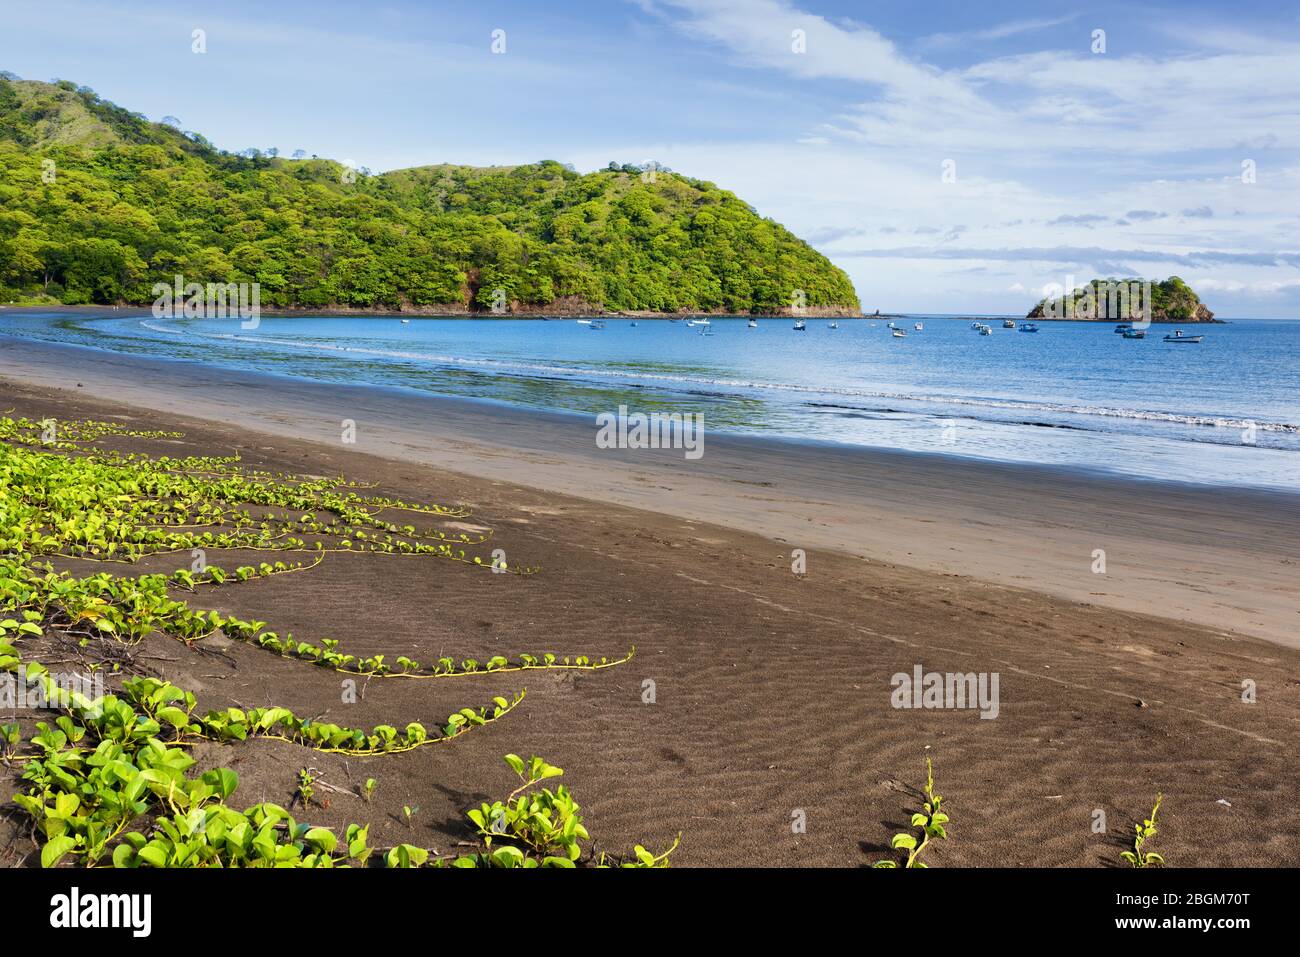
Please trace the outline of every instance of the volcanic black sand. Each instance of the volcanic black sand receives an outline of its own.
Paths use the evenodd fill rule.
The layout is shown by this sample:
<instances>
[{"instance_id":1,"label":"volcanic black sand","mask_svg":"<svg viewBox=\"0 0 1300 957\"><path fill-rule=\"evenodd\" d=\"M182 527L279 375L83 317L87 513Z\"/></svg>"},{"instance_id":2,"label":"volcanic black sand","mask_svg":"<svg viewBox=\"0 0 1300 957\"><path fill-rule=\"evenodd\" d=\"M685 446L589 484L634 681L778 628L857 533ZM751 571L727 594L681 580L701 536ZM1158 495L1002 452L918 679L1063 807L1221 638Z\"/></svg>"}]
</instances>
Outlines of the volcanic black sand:
<instances>
[{"instance_id":1,"label":"volcanic black sand","mask_svg":"<svg viewBox=\"0 0 1300 957\"><path fill-rule=\"evenodd\" d=\"M115 439L110 446L160 454L239 454L250 466L378 483L376 492L415 501L466 504L474 510L451 529L490 529L513 566L540 566L533 576L503 574L438 560L333 554L316 570L215 590L195 599L303 639L338 638L350 653L437 659L547 652L617 657L637 646L629 664L593 673L539 672L434 680L360 680L356 704L343 703L342 675L217 637L192 648L155 634L137 650L135 667L195 690L201 707L279 705L349 726L439 724L449 712L527 687L527 698L510 716L455 741L389 757L344 758L268 741L196 749L201 766L229 765L242 776L234 804L290 800L299 768L316 768L324 806L298 816L326 826L370 822L372 847L408 842L447 852L473 837L462 812L512 789L503 753L537 754L564 768L599 850L662 849L682 832L676 865L863 866L883 857L889 835L906 826L930 754L951 821L950 839L932 852L934 866L1112 865L1158 791L1165 795L1155 848L1174 866L1300 865L1300 813L1295 802L1300 699L1300 652L1294 648L1295 596L1280 585L1298 566L1294 511L1247 495L1236 516L1223 497L1199 499L1201 526L1158 511L1145 527L1138 509L1113 536L1182 552L1191 564L1232 550L1234 574L1269 587L1236 594L1241 610L1198 625L1064 597L1070 582L1026 579L1026 589L978 578L977 539L951 512L971 482L970 470L949 471L924 471L935 506L881 526L887 541L917 540L921 569L870 558L874 543L863 540L853 554L830 547L838 513L866 521L836 498L853 484L818 460L829 493L793 492L756 457L728 481L770 495L777 520L765 527L758 504L742 515L716 494L717 517L743 529L539 489L563 467L565 455L528 458L514 448L466 441L465 461L497 477L458 473L456 448L438 448L447 470L412 461L422 455L390 440L383 457L329 441L293 405L249 398L277 427L255 430L196 391L176 393L173 404L205 419L127 404L140 379L105 389L106 364L69 369L60 388L0 379L0 407L17 416L108 419L136 429L181 429L181 440ZM999 673L999 715L984 721L978 711L892 708L892 674L925 671ZM1035 495L968 519L999 553L1000 531L1081 493L1096 506L1120 493L1076 476L1064 489L1039 481ZM31 863L27 824L14 812L0 822L0 863ZM614 488L615 480L575 454L570 463L572 487ZM929 559L946 541L962 574L937 570ZM1151 612L1174 605L1152 572ZM1036 540L1023 532L1015 562L1034 563ZM1109 591L1087 572L1084 558L1078 593ZM682 509L704 509L713 493L700 485ZM1041 561L1052 570L1058 544L1044 532ZM174 556L143 563L137 571L175 570ZM379 782L373 804L354 795L370 776ZM207 561L231 567L250 558L211 552ZM806 574L791 571L794 547L806 549ZM634 484L637 470L616 460L607 467ZM808 537L790 534L804 500ZM1258 690L1255 704L1241 700L1246 679ZM1106 832L1091 830L1097 810L1105 811ZM401 807L419 805L408 829ZM722 448L713 468L733 468Z\"/></svg>"}]
</instances>

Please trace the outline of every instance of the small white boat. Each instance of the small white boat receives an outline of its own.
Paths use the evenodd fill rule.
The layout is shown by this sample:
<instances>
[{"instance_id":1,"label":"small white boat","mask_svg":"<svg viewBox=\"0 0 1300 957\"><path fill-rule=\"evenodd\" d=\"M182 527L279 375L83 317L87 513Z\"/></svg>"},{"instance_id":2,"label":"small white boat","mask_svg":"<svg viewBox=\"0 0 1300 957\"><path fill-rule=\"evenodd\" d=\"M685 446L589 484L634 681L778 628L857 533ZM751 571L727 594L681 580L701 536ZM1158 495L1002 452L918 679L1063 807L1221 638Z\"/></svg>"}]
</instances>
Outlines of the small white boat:
<instances>
[{"instance_id":1,"label":"small white boat","mask_svg":"<svg viewBox=\"0 0 1300 957\"><path fill-rule=\"evenodd\" d=\"M756 319L750 318L747 324L749 328L753 329L758 327L758 323Z\"/></svg>"},{"instance_id":2,"label":"small white boat","mask_svg":"<svg viewBox=\"0 0 1300 957\"><path fill-rule=\"evenodd\" d=\"M402 319L400 320L401 324L410 324L411 320L407 319Z\"/></svg>"},{"instance_id":3,"label":"small white boat","mask_svg":"<svg viewBox=\"0 0 1300 957\"><path fill-rule=\"evenodd\" d=\"M889 321L886 325L887 328L892 329L897 328L893 321Z\"/></svg>"},{"instance_id":4,"label":"small white boat","mask_svg":"<svg viewBox=\"0 0 1300 957\"><path fill-rule=\"evenodd\" d=\"M1016 329L1016 322L1011 319L1005 319L1002 324L1003 328L1012 329Z\"/></svg>"},{"instance_id":5,"label":"small white boat","mask_svg":"<svg viewBox=\"0 0 1300 957\"><path fill-rule=\"evenodd\" d=\"M1175 330L1174 336L1165 335L1162 340L1166 342L1198 344L1204 339L1203 335L1184 336L1181 330Z\"/></svg>"},{"instance_id":6,"label":"small white boat","mask_svg":"<svg viewBox=\"0 0 1300 957\"><path fill-rule=\"evenodd\" d=\"M590 320L589 328L593 330L602 330L606 328L605 320L600 319Z\"/></svg>"},{"instance_id":7,"label":"small white boat","mask_svg":"<svg viewBox=\"0 0 1300 957\"><path fill-rule=\"evenodd\" d=\"M1039 327L1034 323L1027 322L1021 326L1018 331L1024 333L1036 333L1039 331Z\"/></svg>"},{"instance_id":8,"label":"small white boat","mask_svg":"<svg viewBox=\"0 0 1300 957\"><path fill-rule=\"evenodd\" d=\"M914 331L923 331L923 323L917 322L914 326Z\"/></svg>"},{"instance_id":9,"label":"small white boat","mask_svg":"<svg viewBox=\"0 0 1300 957\"><path fill-rule=\"evenodd\" d=\"M578 324L587 325L591 325L592 321L591 319L584 319L580 318L575 320Z\"/></svg>"},{"instance_id":10,"label":"small white boat","mask_svg":"<svg viewBox=\"0 0 1300 957\"><path fill-rule=\"evenodd\" d=\"M905 330L894 328L891 334L893 338L905 338L907 334Z\"/></svg>"},{"instance_id":11,"label":"small white boat","mask_svg":"<svg viewBox=\"0 0 1300 957\"><path fill-rule=\"evenodd\" d=\"M796 331L806 331L806 320L800 319L794 323L793 330Z\"/></svg>"},{"instance_id":12,"label":"small white boat","mask_svg":"<svg viewBox=\"0 0 1300 957\"><path fill-rule=\"evenodd\" d=\"M992 335L992 327L984 324L979 325L979 334L982 336L987 336Z\"/></svg>"},{"instance_id":13,"label":"small white boat","mask_svg":"<svg viewBox=\"0 0 1300 957\"><path fill-rule=\"evenodd\" d=\"M828 322L828 329L838 329L838 323L834 321Z\"/></svg>"},{"instance_id":14,"label":"small white boat","mask_svg":"<svg viewBox=\"0 0 1300 957\"><path fill-rule=\"evenodd\" d=\"M700 326L707 327L711 325L710 320L706 317L695 320L686 320L688 326Z\"/></svg>"}]
</instances>

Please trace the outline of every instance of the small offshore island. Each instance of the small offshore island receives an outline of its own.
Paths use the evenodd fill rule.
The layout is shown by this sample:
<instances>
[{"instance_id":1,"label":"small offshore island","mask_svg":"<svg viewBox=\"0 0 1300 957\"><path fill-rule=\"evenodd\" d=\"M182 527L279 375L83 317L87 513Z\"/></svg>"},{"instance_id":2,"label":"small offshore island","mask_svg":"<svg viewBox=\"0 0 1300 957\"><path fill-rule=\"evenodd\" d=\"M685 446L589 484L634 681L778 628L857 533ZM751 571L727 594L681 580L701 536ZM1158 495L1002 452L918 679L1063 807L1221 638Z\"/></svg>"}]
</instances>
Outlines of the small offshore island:
<instances>
[{"instance_id":1,"label":"small offshore island","mask_svg":"<svg viewBox=\"0 0 1300 957\"><path fill-rule=\"evenodd\" d=\"M285 159L275 149L226 152L170 117L158 124L102 99L89 88L66 81L42 83L0 73L0 196L12 227L0 237L0 301L26 305L149 305L155 283L257 283L266 313L548 316L599 315L766 315L859 316L862 310L850 279L820 253L725 189L659 167L617 163L584 176L552 160L517 166L476 167L441 164L377 174L299 152Z\"/></svg>"},{"instance_id":2,"label":"small offshore island","mask_svg":"<svg viewBox=\"0 0 1300 957\"><path fill-rule=\"evenodd\" d=\"M1162 281L1133 279L1097 278L1061 297L1043 299L1028 312L1026 318L1047 321L1130 321L1143 318L1146 305L1146 296L1150 297L1150 321L1162 323L1222 323L1200 300L1197 294L1179 277L1174 276Z\"/></svg>"}]
</instances>

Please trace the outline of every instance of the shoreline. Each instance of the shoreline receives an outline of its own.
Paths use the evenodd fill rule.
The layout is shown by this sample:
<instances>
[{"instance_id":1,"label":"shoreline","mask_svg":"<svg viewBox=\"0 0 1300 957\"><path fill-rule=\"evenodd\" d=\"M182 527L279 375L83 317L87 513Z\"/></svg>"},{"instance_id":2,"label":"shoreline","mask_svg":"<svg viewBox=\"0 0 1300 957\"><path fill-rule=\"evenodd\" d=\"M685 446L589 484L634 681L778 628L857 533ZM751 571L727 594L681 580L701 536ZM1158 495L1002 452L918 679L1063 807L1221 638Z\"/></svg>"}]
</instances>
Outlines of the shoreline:
<instances>
[{"instance_id":1,"label":"shoreline","mask_svg":"<svg viewBox=\"0 0 1300 957\"><path fill-rule=\"evenodd\" d=\"M318 308L300 307L273 307L260 310L260 315L270 318L396 318L456 320L467 319L506 319L552 321L569 321L579 318L593 318L679 321L694 318L727 319L799 319L793 312L769 313L614 311L568 312L525 311L496 314L489 311L438 311L449 308L444 304L437 306L397 309L338 306ZM1113 324L1132 320L1033 317L1014 314L943 314L896 312L858 313L841 310L821 311L824 307L808 307L801 317L810 319L886 320L924 318L950 319L956 321L1013 319L1017 322L1038 322L1100 324ZM126 305L0 304L0 311L81 315L151 316L151 305ZM1152 318L1151 325L1180 325L1230 324L1243 318L1226 319L1216 316L1208 320ZM1296 321L1300 320L1274 319L1257 321Z\"/></svg>"},{"instance_id":2,"label":"shoreline","mask_svg":"<svg viewBox=\"0 0 1300 957\"><path fill-rule=\"evenodd\" d=\"M587 311L522 310L497 313L444 303L425 306L386 308L333 305L325 307L268 307L259 310L259 315L269 318L314 318L347 317L458 319L503 319L561 321L583 318L666 320L673 321L695 318L726 319L785 319L802 318L825 319L900 318L897 314L870 316L837 307L807 307L799 316L791 311L768 313L745 313L721 311L667 312L628 310L606 310L594 307ZM84 305L18 305L2 304L0 311L78 314L82 315L113 314L129 317L136 313L145 316L151 315L152 304Z\"/></svg>"},{"instance_id":3,"label":"shoreline","mask_svg":"<svg viewBox=\"0 0 1300 957\"><path fill-rule=\"evenodd\" d=\"M709 434L702 459L687 462L678 451L599 450L595 445L595 426L582 415L531 410L489 401L439 397L393 388L333 384L2 337L0 377L143 409L188 415L294 440L339 445L339 422L356 421L356 450L460 473L751 532L783 544L1035 591L1069 600L1127 611L1152 611L1228 634L1253 635L1283 646L1300 647L1300 610L1294 597L1295 571L1300 565L1300 496L1283 491L1191 485L1042 465L1011 465L953 456L731 434ZM1106 552L1106 574L1091 572L1096 549Z\"/></svg>"}]
</instances>

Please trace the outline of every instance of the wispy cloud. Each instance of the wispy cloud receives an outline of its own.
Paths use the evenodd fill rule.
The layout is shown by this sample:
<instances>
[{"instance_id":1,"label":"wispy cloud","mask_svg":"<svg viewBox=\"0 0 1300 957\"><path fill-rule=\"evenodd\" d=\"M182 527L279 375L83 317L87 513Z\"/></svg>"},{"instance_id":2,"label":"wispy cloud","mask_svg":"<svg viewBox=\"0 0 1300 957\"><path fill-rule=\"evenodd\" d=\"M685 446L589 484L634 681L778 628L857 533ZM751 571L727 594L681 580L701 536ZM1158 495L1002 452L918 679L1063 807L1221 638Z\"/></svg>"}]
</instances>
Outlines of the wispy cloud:
<instances>
[{"instance_id":1,"label":"wispy cloud","mask_svg":"<svg viewBox=\"0 0 1300 957\"><path fill-rule=\"evenodd\" d=\"M917 44L922 47L942 47L965 43L993 40L999 40L1030 33L1035 33L1078 20L1078 14L1071 15L1052 18L1024 19L1009 21L987 28L965 32L937 33L922 37Z\"/></svg>"}]
</instances>

